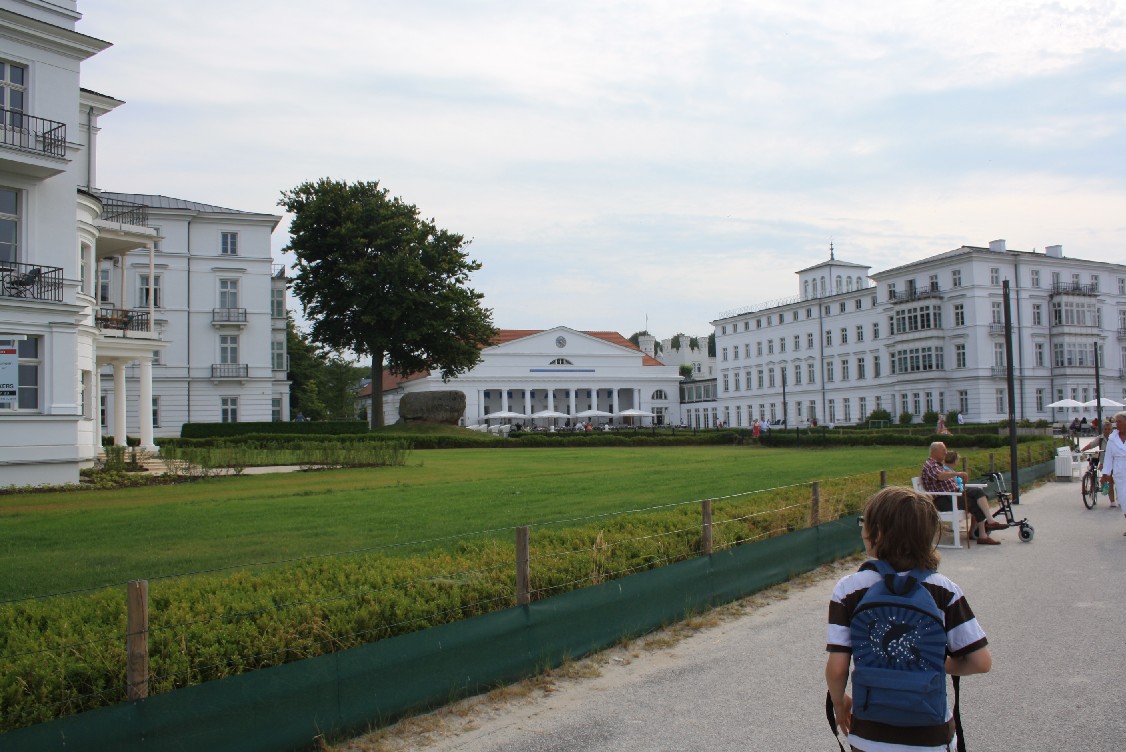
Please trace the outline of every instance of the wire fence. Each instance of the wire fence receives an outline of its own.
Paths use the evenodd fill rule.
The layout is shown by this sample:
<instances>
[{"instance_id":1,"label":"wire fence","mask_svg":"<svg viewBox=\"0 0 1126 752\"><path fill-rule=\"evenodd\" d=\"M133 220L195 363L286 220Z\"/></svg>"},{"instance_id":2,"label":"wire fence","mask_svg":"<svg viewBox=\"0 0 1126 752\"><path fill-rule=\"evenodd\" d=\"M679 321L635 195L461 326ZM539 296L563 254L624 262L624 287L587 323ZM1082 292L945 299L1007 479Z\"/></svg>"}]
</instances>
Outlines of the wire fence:
<instances>
[{"instance_id":1,"label":"wire fence","mask_svg":"<svg viewBox=\"0 0 1126 752\"><path fill-rule=\"evenodd\" d=\"M868 496L885 483L907 484L902 470L890 479L885 471L620 511L381 546L217 568L114 585L0 602L0 732L107 705L331 652L528 602L855 514ZM404 556L398 549L420 545L428 550ZM521 531L527 547L520 550Z\"/></svg>"}]
</instances>

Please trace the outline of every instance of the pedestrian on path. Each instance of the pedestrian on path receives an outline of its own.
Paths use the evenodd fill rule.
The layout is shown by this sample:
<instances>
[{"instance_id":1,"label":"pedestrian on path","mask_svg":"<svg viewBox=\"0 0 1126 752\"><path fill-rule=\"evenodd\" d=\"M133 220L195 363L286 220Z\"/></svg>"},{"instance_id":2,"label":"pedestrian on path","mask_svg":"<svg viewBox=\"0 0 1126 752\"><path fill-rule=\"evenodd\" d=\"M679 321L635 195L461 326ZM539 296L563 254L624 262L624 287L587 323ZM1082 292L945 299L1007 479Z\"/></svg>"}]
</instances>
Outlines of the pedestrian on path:
<instances>
[{"instance_id":1,"label":"pedestrian on path","mask_svg":"<svg viewBox=\"0 0 1126 752\"><path fill-rule=\"evenodd\" d=\"M927 495L902 487L887 487L867 500L860 522L866 554L873 559L837 583L830 600L825 675L836 723L854 750L889 752L939 752L955 748L958 742L953 711L945 709L945 675L964 676L988 672L993 664L986 637L958 584L935 571L940 560L935 546L941 522L936 508ZM885 626L873 619L867 631L854 629L854 619L866 608L892 608L864 601L870 590L884 589L927 599L945 635L932 633L935 622L912 629L894 617ZM925 723L909 718L913 708L919 707L915 694L931 702L933 719ZM845 691L854 657L853 690L862 684L864 701L857 706ZM934 703L932 682L915 682L922 673L941 678L941 702ZM884 701L882 708L868 707L872 696ZM863 657L865 681L858 682ZM853 644L862 635L869 638L865 644ZM935 636L940 642L934 652Z\"/></svg>"},{"instance_id":2,"label":"pedestrian on path","mask_svg":"<svg viewBox=\"0 0 1126 752\"><path fill-rule=\"evenodd\" d=\"M1115 413L1113 418L1116 429L1108 438L1106 444L1106 449L1103 455L1103 473L1101 477L1101 483L1112 482L1116 490L1126 489L1126 440L1126 411ZM1123 508L1126 517L1126 504Z\"/></svg>"}]
</instances>

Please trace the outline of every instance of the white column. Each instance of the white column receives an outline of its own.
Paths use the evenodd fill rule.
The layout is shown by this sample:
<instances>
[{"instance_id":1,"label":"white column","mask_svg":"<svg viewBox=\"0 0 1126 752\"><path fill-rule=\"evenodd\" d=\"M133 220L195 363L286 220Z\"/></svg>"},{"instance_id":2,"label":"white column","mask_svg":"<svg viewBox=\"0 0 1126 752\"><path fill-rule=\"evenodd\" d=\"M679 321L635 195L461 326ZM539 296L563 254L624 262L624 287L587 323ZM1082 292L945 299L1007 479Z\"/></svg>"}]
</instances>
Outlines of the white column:
<instances>
[{"instance_id":1,"label":"white column","mask_svg":"<svg viewBox=\"0 0 1126 752\"><path fill-rule=\"evenodd\" d=\"M572 388L568 390L569 406L569 413L573 418L576 414L576 389Z\"/></svg>"},{"instance_id":2,"label":"white column","mask_svg":"<svg viewBox=\"0 0 1126 752\"><path fill-rule=\"evenodd\" d=\"M140 426L140 447L148 451L156 451L156 447L153 442L152 382L152 359L142 358L140 362L138 409Z\"/></svg>"},{"instance_id":3,"label":"white column","mask_svg":"<svg viewBox=\"0 0 1126 752\"><path fill-rule=\"evenodd\" d=\"M101 424L101 374L100 364L95 363L92 378L93 408L94 435L95 447L100 446L100 442L103 431L105 427Z\"/></svg>"},{"instance_id":4,"label":"white column","mask_svg":"<svg viewBox=\"0 0 1126 752\"><path fill-rule=\"evenodd\" d=\"M509 411L508 388L501 388L501 398L502 412Z\"/></svg>"},{"instance_id":5,"label":"white column","mask_svg":"<svg viewBox=\"0 0 1126 752\"><path fill-rule=\"evenodd\" d=\"M525 387L524 394L524 408L523 413L530 416L532 412L531 405L531 391Z\"/></svg>"},{"instance_id":6,"label":"white column","mask_svg":"<svg viewBox=\"0 0 1126 752\"><path fill-rule=\"evenodd\" d=\"M548 399L547 406L547 410L554 411L554 387L549 387L547 391Z\"/></svg>"},{"instance_id":7,"label":"white column","mask_svg":"<svg viewBox=\"0 0 1126 752\"><path fill-rule=\"evenodd\" d=\"M125 253L117 257L119 263L120 277L119 300L117 308L122 309L126 309L126 284L127 280L126 275L126 263L127 257Z\"/></svg>"},{"instance_id":8,"label":"white column","mask_svg":"<svg viewBox=\"0 0 1126 752\"><path fill-rule=\"evenodd\" d=\"M611 412L615 413L619 413L619 390L615 388L611 390L611 403L612 407Z\"/></svg>"},{"instance_id":9,"label":"white column","mask_svg":"<svg viewBox=\"0 0 1126 752\"><path fill-rule=\"evenodd\" d=\"M155 324L155 276L154 247L155 243L151 242L148 247L149 275L149 284L148 305L149 323L148 334L153 335ZM150 444L151 442L151 408L150 410ZM146 444L142 437L142 445ZM142 361L142 368L145 362ZM151 370L151 361L149 364Z\"/></svg>"},{"instance_id":10,"label":"white column","mask_svg":"<svg viewBox=\"0 0 1126 752\"><path fill-rule=\"evenodd\" d=\"M116 446L126 447L126 395L125 362L115 359L112 363L114 386L113 394L114 400L114 442Z\"/></svg>"}]
</instances>

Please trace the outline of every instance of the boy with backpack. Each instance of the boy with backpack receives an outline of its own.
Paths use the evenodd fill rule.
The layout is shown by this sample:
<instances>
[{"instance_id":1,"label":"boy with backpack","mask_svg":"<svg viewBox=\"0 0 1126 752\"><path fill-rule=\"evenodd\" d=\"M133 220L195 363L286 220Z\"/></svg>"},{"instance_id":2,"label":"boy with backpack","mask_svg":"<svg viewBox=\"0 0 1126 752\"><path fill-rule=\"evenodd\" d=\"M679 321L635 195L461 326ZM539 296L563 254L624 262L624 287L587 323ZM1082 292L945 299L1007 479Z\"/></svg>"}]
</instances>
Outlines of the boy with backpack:
<instances>
[{"instance_id":1,"label":"boy with backpack","mask_svg":"<svg viewBox=\"0 0 1126 752\"><path fill-rule=\"evenodd\" d=\"M867 500L860 521L865 550L871 560L837 583L830 602L827 635L828 658L825 671L828 688L827 711L831 725L845 733L854 752L938 752L965 748L956 720L958 677L988 672L993 664L986 637L958 585L935 571L939 562L936 548L941 520L930 497L907 488L887 487ZM955 677L955 711L948 710L946 699L946 674ZM845 693L852 663L852 696Z\"/></svg>"}]
</instances>

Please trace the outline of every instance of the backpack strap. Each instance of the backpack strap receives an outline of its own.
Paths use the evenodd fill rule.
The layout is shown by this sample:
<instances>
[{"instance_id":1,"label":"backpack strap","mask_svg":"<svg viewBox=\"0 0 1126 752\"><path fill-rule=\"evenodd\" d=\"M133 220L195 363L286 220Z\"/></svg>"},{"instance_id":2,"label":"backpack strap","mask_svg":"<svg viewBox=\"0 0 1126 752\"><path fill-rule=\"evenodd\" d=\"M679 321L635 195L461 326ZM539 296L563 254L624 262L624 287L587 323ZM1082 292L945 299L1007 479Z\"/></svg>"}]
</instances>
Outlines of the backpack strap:
<instances>
[{"instance_id":1,"label":"backpack strap","mask_svg":"<svg viewBox=\"0 0 1126 752\"><path fill-rule=\"evenodd\" d=\"M826 695L825 711L827 719L841 752L846 752L843 745L840 741L838 727L835 718L834 706L832 700L831 695L827 690ZM965 752L965 749L960 749L959 752Z\"/></svg>"},{"instance_id":2,"label":"backpack strap","mask_svg":"<svg viewBox=\"0 0 1126 752\"><path fill-rule=\"evenodd\" d=\"M957 752L966 752L966 748L960 713L960 676L952 676L954 695L953 717L958 741L957 748Z\"/></svg>"}]
</instances>

